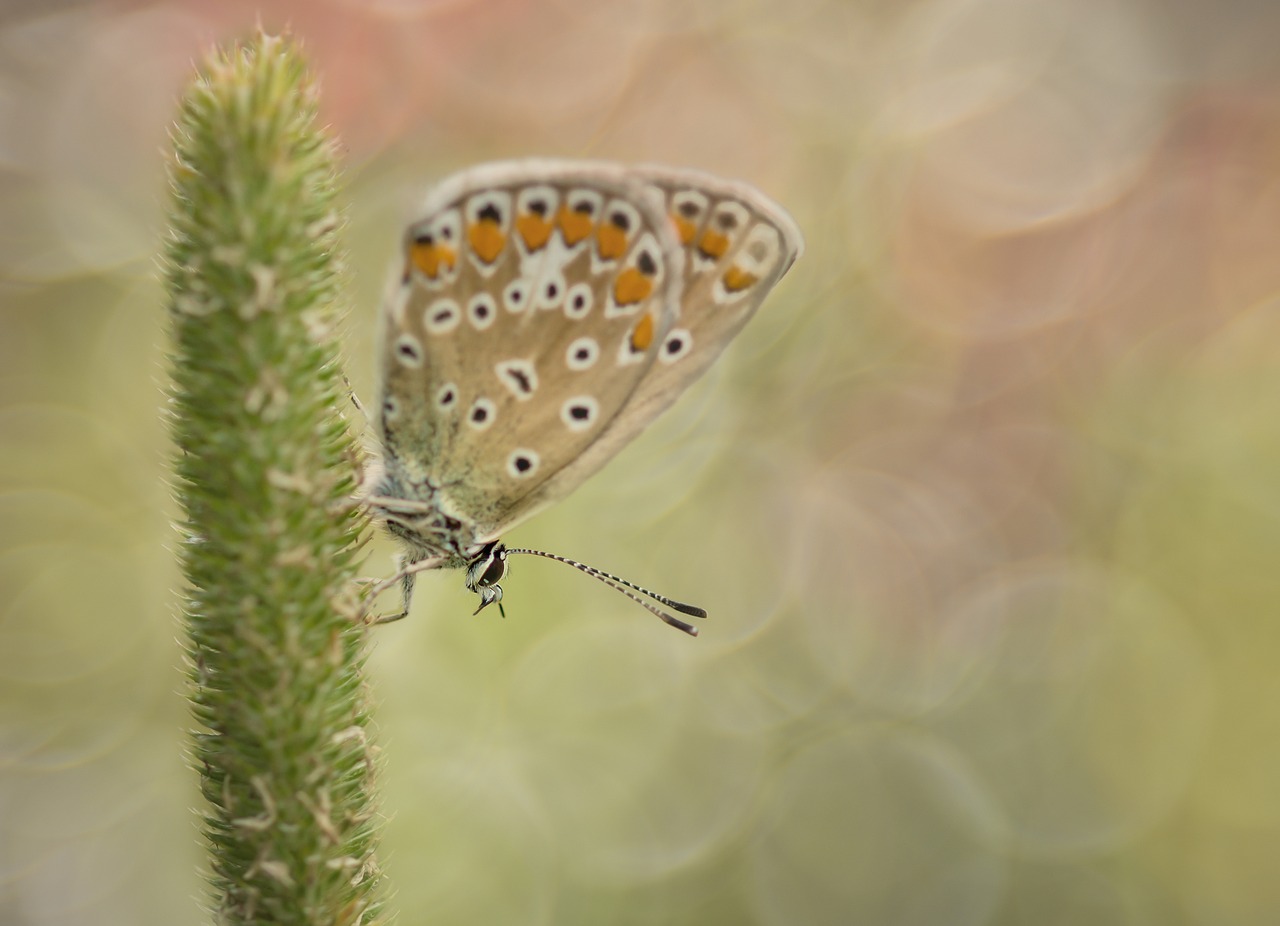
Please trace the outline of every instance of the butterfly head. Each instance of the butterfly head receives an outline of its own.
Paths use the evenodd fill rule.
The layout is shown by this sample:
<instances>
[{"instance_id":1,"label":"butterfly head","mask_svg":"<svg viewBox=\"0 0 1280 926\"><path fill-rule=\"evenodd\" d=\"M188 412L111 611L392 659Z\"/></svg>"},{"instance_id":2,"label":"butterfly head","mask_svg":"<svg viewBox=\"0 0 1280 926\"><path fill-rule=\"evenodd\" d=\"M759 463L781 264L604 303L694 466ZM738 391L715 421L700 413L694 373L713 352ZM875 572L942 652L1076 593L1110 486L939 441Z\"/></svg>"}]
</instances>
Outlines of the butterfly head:
<instances>
[{"instance_id":1,"label":"butterfly head","mask_svg":"<svg viewBox=\"0 0 1280 926\"><path fill-rule=\"evenodd\" d=\"M483 545L467 566L466 577L466 588L481 595L481 602L473 614L477 614L490 604L498 603L500 612L505 616L501 603L503 591L499 583L507 574L507 550L500 542L494 541Z\"/></svg>"}]
</instances>

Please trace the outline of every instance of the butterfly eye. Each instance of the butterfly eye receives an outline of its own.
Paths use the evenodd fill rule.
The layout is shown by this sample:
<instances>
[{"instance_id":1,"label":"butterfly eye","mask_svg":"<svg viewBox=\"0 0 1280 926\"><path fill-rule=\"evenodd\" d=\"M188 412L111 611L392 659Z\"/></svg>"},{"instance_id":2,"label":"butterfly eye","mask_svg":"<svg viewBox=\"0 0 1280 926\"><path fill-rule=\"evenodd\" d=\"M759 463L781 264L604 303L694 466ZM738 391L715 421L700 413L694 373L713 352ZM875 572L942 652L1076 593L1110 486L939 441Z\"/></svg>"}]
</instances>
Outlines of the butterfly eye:
<instances>
[{"instance_id":1,"label":"butterfly eye","mask_svg":"<svg viewBox=\"0 0 1280 926\"><path fill-rule=\"evenodd\" d=\"M467 566L467 586L473 590L494 586L502 579L506 572L506 549L495 541L482 547ZM500 600L500 593L486 599L485 604Z\"/></svg>"},{"instance_id":2,"label":"butterfly eye","mask_svg":"<svg viewBox=\"0 0 1280 926\"><path fill-rule=\"evenodd\" d=\"M483 586L493 585L500 581L505 574L506 570L506 565L504 559L494 558L481 576L477 584Z\"/></svg>"}]
</instances>

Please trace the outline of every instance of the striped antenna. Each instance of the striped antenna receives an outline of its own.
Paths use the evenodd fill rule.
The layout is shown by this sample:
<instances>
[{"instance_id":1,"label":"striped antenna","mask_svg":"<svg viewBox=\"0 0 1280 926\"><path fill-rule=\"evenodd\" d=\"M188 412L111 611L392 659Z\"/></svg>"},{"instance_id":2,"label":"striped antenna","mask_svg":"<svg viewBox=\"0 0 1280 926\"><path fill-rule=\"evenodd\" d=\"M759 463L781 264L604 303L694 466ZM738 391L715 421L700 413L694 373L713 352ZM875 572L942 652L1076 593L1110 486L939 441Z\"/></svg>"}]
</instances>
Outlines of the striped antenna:
<instances>
[{"instance_id":1,"label":"striped antenna","mask_svg":"<svg viewBox=\"0 0 1280 926\"><path fill-rule=\"evenodd\" d=\"M506 548L506 554L523 554L539 556L561 562L595 578L618 591L645 608L668 624L692 636L698 636L698 629L688 623L677 618L633 593L638 592L678 612L700 618L707 618L707 612L702 608L671 599L616 576L577 561L551 553L527 548Z\"/></svg>"}]
</instances>

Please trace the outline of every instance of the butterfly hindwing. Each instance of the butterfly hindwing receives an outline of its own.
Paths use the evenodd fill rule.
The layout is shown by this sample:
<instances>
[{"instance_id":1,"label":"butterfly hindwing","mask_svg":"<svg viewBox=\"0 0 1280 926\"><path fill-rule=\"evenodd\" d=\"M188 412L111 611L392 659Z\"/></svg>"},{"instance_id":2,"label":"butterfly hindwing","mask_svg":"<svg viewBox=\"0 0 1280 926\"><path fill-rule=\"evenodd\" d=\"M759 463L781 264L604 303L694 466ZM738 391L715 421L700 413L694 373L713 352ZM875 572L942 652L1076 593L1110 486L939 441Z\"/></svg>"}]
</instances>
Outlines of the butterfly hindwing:
<instances>
[{"instance_id":1,"label":"butterfly hindwing","mask_svg":"<svg viewBox=\"0 0 1280 926\"><path fill-rule=\"evenodd\" d=\"M683 262L683 280L678 317L664 338L657 358L606 432L552 479L544 490L558 498L568 493L622 449L705 372L754 313L803 250L803 239L789 214L753 187L696 171L657 167L636 167L630 172L657 191L680 245Z\"/></svg>"},{"instance_id":2,"label":"butterfly hindwing","mask_svg":"<svg viewBox=\"0 0 1280 926\"><path fill-rule=\"evenodd\" d=\"M605 433L654 364L676 318L684 261L662 199L648 184L611 165L534 161L493 164L457 175L436 190L403 239L402 268L387 294L381 345L384 382L381 424L388 462L407 492L417 485L443 512L475 527L476 537L494 536L556 497L549 487Z\"/></svg>"},{"instance_id":3,"label":"butterfly hindwing","mask_svg":"<svg viewBox=\"0 0 1280 926\"><path fill-rule=\"evenodd\" d=\"M683 391L709 368L756 311L803 250L803 240L793 220L781 207L750 186L691 170L647 166L636 171L660 191L684 252L684 280L678 320L665 337L656 365L651 369L612 428L633 436L674 401Z\"/></svg>"}]
</instances>

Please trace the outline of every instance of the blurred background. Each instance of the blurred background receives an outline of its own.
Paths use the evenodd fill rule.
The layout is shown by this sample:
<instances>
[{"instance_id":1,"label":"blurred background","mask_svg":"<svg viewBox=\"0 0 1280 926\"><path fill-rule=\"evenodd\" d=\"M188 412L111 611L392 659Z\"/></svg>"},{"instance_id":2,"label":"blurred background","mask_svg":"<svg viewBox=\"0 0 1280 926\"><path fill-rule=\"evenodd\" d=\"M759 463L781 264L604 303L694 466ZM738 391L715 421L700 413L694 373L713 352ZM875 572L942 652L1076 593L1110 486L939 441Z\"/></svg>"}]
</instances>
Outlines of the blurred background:
<instances>
[{"instance_id":1,"label":"blurred background","mask_svg":"<svg viewBox=\"0 0 1280 926\"><path fill-rule=\"evenodd\" d=\"M196 778L184 765L186 727L163 407L166 325L154 261L163 231L165 133L193 65L214 42L288 25L313 60L346 164L352 304L345 351L357 393L369 399L377 298L402 224L432 179L479 160L537 154L686 164L751 181L788 207L806 233L809 250L713 372L598 477L506 539L585 560L711 610L700 639L685 638L607 589L553 563L520 559L506 585L508 618L478 616L457 572L421 579L413 618L373 633L370 679L385 756L385 861L403 923L464 924L1273 924L1280 921L1280 199L1280 5L1246 0L963 0L750 2L461 0L3 3L0 34L0 924L202 924ZM392 547L380 539L365 569L389 573Z\"/></svg>"}]
</instances>

